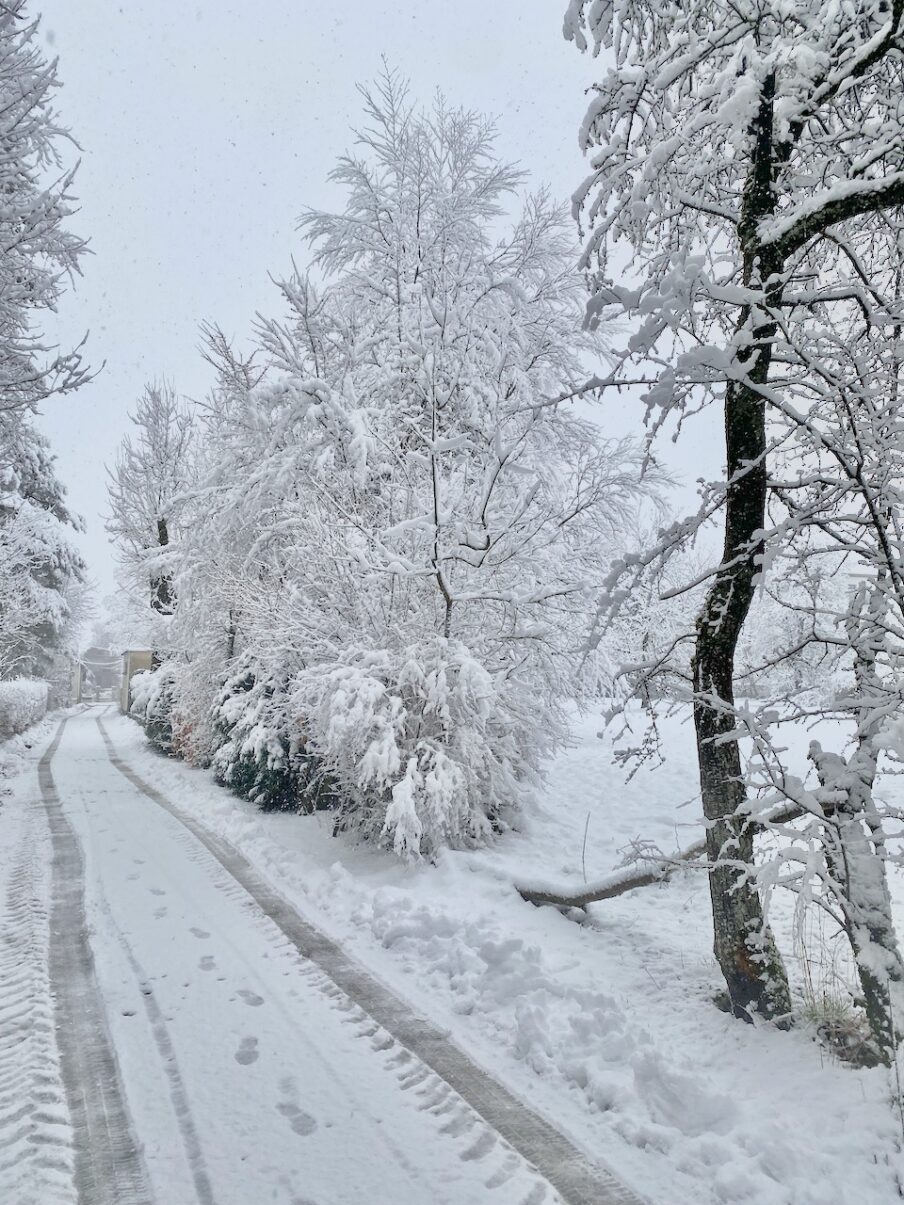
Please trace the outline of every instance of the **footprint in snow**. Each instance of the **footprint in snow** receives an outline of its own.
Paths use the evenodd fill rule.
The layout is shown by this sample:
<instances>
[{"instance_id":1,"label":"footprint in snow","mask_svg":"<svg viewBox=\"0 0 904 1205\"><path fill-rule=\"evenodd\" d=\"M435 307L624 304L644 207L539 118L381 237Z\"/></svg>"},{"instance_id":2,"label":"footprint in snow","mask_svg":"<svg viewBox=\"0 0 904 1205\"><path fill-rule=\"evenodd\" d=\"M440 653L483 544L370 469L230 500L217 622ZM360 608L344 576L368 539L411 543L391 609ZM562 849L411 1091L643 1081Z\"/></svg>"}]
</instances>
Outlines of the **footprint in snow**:
<instances>
[{"instance_id":1,"label":"footprint in snow","mask_svg":"<svg viewBox=\"0 0 904 1205\"><path fill-rule=\"evenodd\" d=\"M206 955L201 958L199 964L199 969L206 971L213 970L215 967L215 959L210 955Z\"/></svg>"},{"instance_id":2,"label":"footprint in snow","mask_svg":"<svg viewBox=\"0 0 904 1205\"><path fill-rule=\"evenodd\" d=\"M264 1003L264 999L252 991L245 989L241 989L236 993L247 1005L254 1007L258 1007Z\"/></svg>"},{"instance_id":3,"label":"footprint in snow","mask_svg":"<svg viewBox=\"0 0 904 1205\"><path fill-rule=\"evenodd\" d=\"M258 1039L254 1037L247 1037L242 1040L239 1050L234 1055L237 1062L242 1065L249 1065L255 1062L259 1058L258 1045Z\"/></svg>"},{"instance_id":4,"label":"footprint in snow","mask_svg":"<svg viewBox=\"0 0 904 1205\"><path fill-rule=\"evenodd\" d=\"M288 1119L293 1132L301 1136L308 1136L317 1130L318 1124L315 1118L305 1112L296 1104L292 1102L282 1102L276 1106L280 1114Z\"/></svg>"},{"instance_id":5,"label":"footprint in snow","mask_svg":"<svg viewBox=\"0 0 904 1205\"><path fill-rule=\"evenodd\" d=\"M484 1128L482 1132L471 1146L460 1153L460 1159L466 1161L479 1160L486 1156L496 1146L496 1137L490 1129Z\"/></svg>"},{"instance_id":6,"label":"footprint in snow","mask_svg":"<svg viewBox=\"0 0 904 1205\"><path fill-rule=\"evenodd\" d=\"M546 1197L546 1187L542 1184L536 1184L521 1205L541 1205Z\"/></svg>"},{"instance_id":7,"label":"footprint in snow","mask_svg":"<svg viewBox=\"0 0 904 1205\"><path fill-rule=\"evenodd\" d=\"M206 939L211 936L209 932L197 927L192 927L190 931L192 935L199 939Z\"/></svg>"},{"instance_id":8,"label":"footprint in snow","mask_svg":"<svg viewBox=\"0 0 904 1205\"><path fill-rule=\"evenodd\" d=\"M166 917L168 913L168 908L165 906L161 906L156 909L154 913L155 919L162 919Z\"/></svg>"},{"instance_id":9,"label":"footprint in snow","mask_svg":"<svg viewBox=\"0 0 904 1205\"><path fill-rule=\"evenodd\" d=\"M167 893L162 889L154 887L150 887L150 892L156 896L163 896Z\"/></svg>"}]
</instances>

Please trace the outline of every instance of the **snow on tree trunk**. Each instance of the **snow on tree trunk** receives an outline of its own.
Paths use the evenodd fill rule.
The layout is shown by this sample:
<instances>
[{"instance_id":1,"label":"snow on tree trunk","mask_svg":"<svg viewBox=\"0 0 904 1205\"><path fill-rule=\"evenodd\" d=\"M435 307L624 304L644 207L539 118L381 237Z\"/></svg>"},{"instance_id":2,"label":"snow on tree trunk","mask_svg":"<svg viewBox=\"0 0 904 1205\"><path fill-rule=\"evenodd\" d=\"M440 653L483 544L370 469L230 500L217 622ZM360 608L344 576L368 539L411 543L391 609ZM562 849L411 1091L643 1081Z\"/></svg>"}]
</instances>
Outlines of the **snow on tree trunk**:
<instances>
[{"instance_id":1,"label":"snow on tree trunk","mask_svg":"<svg viewBox=\"0 0 904 1205\"><path fill-rule=\"evenodd\" d=\"M737 324L738 357L746 379L729 381L725 392L724 415L727 478L723 558L699 615L693 664L694 710L703 809L706 820L714 930L714 951L724 977L732 1010L743 1017L752 1009L766 1016L781 1016L791 1012L786 973L764 918L755 879L753 830L743 817L746 794L733 714L736 648L753 599L755 579L761 568L767 492L767 449L765 407L758 388L769 380L776 322L759 319L752 307L742 307ZM760 246L757 236L761 221L774 213L775 197L772 188L775 157L773 142L774 77L768 74L763 84L752 134L752 160L745 188L738 234L742 244L744 286L750 287L777 280L782 267L779 255ZM769 305L778 305L781 289L775 284L766 288Z\"/></svg>"},{"instance_id":2,"label":"snow on tree trunk","mask_svg":"<svg viewBox=\"0 0 904 1205\"><path fill-rule=\"evenodd\" d=\"M878 1050L885 1061L890 1061L904 1032L904 966L894 926L884 858L884 840L871 793L877 765L871 739L866 738L850 759L823 750L818 741L811 742L809 754L824 790L822 800L826 815L823 842L834 895L840 905L860 980L867 1019Z\"/></svg>"}]
</instances>

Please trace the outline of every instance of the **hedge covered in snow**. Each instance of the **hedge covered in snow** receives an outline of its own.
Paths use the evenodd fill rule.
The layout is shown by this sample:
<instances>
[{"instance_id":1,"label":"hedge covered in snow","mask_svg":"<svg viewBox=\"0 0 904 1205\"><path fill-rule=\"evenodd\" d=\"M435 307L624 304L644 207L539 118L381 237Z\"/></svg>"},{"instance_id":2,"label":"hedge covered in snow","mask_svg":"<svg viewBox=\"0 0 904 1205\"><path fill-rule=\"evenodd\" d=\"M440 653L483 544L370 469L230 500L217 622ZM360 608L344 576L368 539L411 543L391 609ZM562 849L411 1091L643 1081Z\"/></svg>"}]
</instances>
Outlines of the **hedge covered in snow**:
<instances>
[{"instance_id":1,"label":"hedge covered in snow","mask_svg":"<svg viewBox=\"0 0 904 1205\"><path fill-rule=\"evenodd\" d=\"M173 671L168 667L160 667L151 671L140 671L133 676L130 684L132 701L129 714L145 727L150 742L167 755L174 754L174 741L172 711Z\"/></svg>"},{"instance_id":2,"label":"hedge covered in snow","mask_svg":"<svg viewBox=\"0 0 904 1205\"><path fill-rule=\"evenodd\" d=\"M20 733L41 719L47 711L48 699L48 683L44 681L22 678L0 682L0 740L4 740Z\"/></svg>"}]
</instances>

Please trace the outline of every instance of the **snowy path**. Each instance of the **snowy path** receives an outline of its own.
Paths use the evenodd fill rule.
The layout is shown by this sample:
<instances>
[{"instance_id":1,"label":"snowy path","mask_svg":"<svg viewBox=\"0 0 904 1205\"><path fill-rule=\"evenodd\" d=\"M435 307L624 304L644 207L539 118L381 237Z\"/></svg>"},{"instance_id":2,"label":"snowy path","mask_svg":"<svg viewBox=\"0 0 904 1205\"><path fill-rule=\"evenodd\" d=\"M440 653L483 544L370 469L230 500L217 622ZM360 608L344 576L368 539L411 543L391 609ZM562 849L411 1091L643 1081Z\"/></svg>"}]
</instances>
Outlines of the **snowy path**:
<instances>
[{"instance_id":1,"label":"snowy path","mask_svg":"<svg viewBox=\"0 0 904 1205\"><path fill-rule=\"evenodd\" d=\"M41 779L54 837L56 884L57 951L51 962L59 993L63 1065L75 1126L80 1205L153 1201L160 1205L236 1205L269 1201L289 1205L422 1205L552 1205L557 1202L623 1205L636 1201L603 1171L590 1166L570 1143L507 1092L294 912L235 852L197 825L116 756L94 711L70 719L42 761ZM84 870L84 908L96 966L85 960L80 872ZM77 1059L79 1079L91 1081L81 1106L72 1086ZM110 1034L97 1010L102 998Z\"/></svg>"},{"instance_id":2,"label":"snowy path","mask_svg":"<svg viewBox=\"0 0 904 1205\"><path fill-rule=\"evenodd\" d=\"M60 1061L74 1132L84 1137L81 1144L76 1143L74 1176L79 1199L100 1205L144 1205L148 1200L143 1167L131 1130L114 1055L110 1045L102 1002L97 989L83 906L84 864L79 844L63 810L50 767L65 730L63 724L39 763L38 774L42 797L47 811L53 851L52 874L52 899L49 952L50 981L55 993L57 1031L68 1040L61 1041Z\"/></svg>"}]
</instances>

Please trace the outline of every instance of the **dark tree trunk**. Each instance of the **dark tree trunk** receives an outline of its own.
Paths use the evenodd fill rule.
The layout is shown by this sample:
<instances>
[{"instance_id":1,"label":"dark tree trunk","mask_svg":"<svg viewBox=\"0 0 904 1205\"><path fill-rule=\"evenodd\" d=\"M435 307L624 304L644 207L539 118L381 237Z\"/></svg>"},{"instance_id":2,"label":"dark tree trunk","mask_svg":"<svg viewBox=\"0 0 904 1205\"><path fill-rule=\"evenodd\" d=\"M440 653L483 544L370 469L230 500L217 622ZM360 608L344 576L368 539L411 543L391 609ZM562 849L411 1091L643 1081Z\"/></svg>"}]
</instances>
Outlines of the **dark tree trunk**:
<instances>
[{"instance_id":1,"label":"dark tree trunk","mask_svg":"<svg viewBox=\"0 0 904 1205\"><path fill-rule=\"evenodd\" d=\"M775 323L756 319L748 307L739 315L737 331L751 331L752 341L739 359L748 380L727 383L724 406L727 488L723 560L699 615L693 668L695 699L694 712L703 809L708 824L707 841L714 926L714 951L725 979L730 1009L736 1015L749 1019L751 1011L773 1018L790 1012L790 998L784 968L764 918L759 893L753 880L753 828L739 815L746 796L737 741L729 736L735 729L733 680L736 648L752 600L763 549L767 486L765 410L757 386L769 380ZM765 80L753 140L753 161L744 197L739 235L743 247L745 284L755 286L773 279L783 266L758 246L757 233L761 220L774 212L773 82ZM780 304L780 284L766 287L770 304Z\"/></svg>"},{"instance_id":2,"label":"dark tree trunk","mask_svg":"<svg viewBox=\"0 0 904 1205\"><path fill-rule=\"evenodd\" d=\"M237 629L235 615L232 609L230 609L226 634L226 661L228 665L234 660L237 635Z\"/></svg>"},{"instance_id":3,"label":"dark tree trunk","mask_svg":"<svg viewBox=\"0 0 904 1205\"><path fill-rule=\"evenodd\" d=\"M160 614L168 615L173 614L175 599L171 575L167 574L161 574L152 578L151 585L151 607ZM166 547L169 543L168 525L166 518L159 518L157 523L158 547Z\"/></svg>"},{"instance_id":4,"label":"dark tree trunk","mask_svg":"<svg viewBox=\"0 0 904 1205\"><path fill-rule=\"evenodd\" d=\"M751 603L763 545L756 534L764 528L766 494L764 406L748 386L729 386L725 407L725 432L729 479L723 564L710 589L698 622L694 663L695 721L703 810L708 823L707 841L714 926L714 951L725 979L732 1012L745 1017L752 1010L771 1017L789 1012L790 1003L785 972L764 919L758 891L751 879L754 857L753 827L738 816L746 799L738 743L728 735L735 729L733 681L736 646Z\"/></svg>"}]
</instances>

